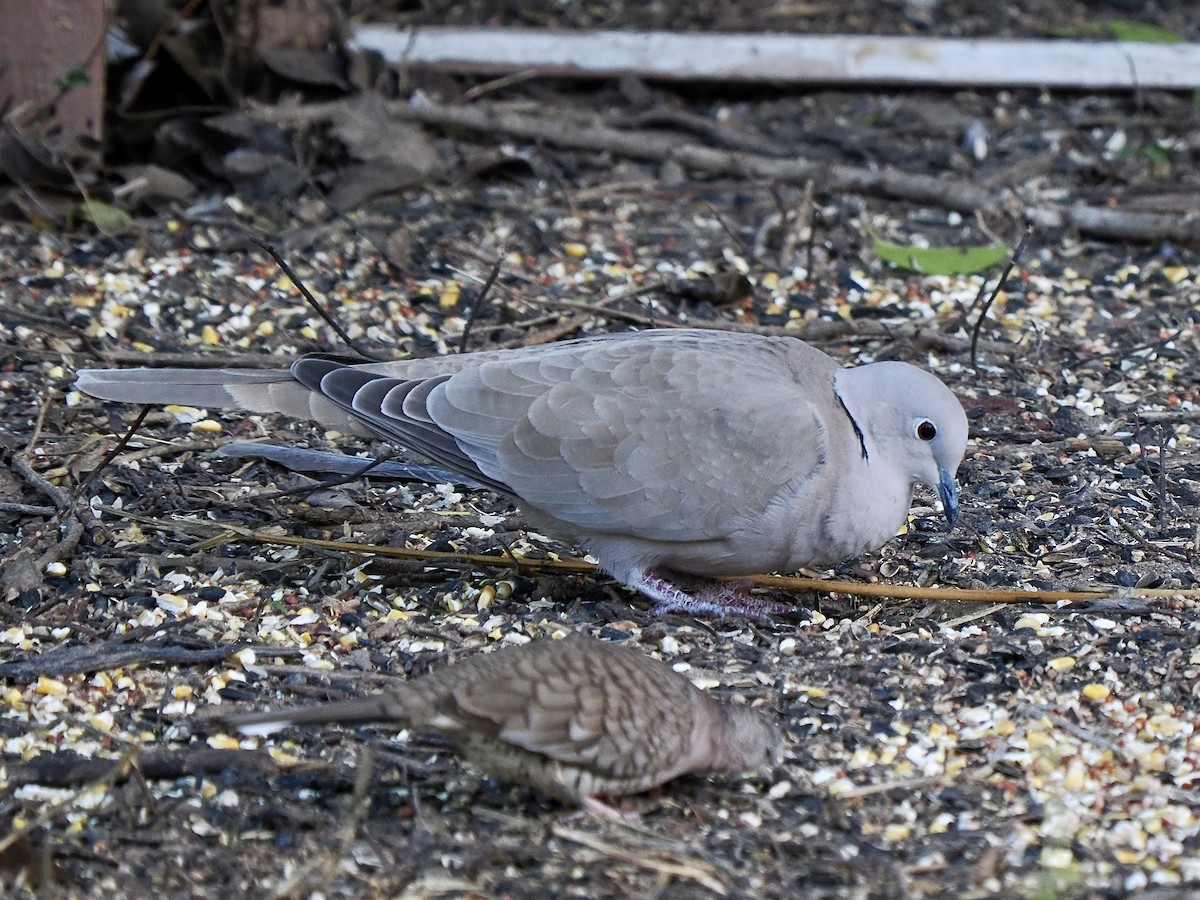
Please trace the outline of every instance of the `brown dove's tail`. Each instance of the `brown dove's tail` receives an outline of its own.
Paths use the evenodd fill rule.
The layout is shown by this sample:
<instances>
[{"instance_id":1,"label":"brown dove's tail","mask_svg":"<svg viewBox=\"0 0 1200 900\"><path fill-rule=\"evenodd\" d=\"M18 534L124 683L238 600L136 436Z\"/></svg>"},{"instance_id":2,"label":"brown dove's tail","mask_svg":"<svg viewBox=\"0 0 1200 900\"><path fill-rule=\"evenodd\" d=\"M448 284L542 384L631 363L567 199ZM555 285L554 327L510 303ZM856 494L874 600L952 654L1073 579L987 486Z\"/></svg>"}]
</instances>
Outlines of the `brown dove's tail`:
<instances>
[{"instance_id":1,"label":"brown dove's tail","mask_svg":"<svg viewBox=\"0 0 1200 900\"><path fill-rule=\"evenodd\" d=\"M310 390L295 380L288 370L155 368L84 369L77 372L76 389L99 399L136 404L179 405L216 409L234 409L260 413L279 413L299 419L315 421L328 428L361 436L373 436L373 432L321 395Z\"/></svg>"},{"instance_id":2,"label":"brown dove's tail","mask_svg":"<svg viewBox=\"0 0 1200 900\"><path fill-rule=\"evenodd\" d=\"M278 709L265 712L219 716L217 720L248 735L263 736L284 728L299 725L326 724L334 723L347 724L362 724L386 721L393 721L400 725L407 723L410 715L406 703L409 692L393 690L385 694L358 700L287 709Z\"/></svg>"}]
</instances>

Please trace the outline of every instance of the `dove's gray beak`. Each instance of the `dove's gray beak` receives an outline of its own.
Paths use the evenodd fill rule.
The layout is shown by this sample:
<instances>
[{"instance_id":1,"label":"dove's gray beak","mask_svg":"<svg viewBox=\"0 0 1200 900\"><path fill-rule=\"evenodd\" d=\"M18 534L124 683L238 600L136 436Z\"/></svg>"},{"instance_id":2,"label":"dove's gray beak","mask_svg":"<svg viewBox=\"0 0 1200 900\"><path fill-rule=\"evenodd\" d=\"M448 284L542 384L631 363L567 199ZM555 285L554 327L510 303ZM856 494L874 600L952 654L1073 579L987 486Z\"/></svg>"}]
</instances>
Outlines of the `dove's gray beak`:
<instances>
[{"instance_id":1,"label":"dove's gray beak","mask_svg":"<svg viewBox=\"0 0 1200 900\"><path fill-rule=\"evenodd\" d=\"M943 505L945 517L951 528L957 520L959 507L957 487L953 477L947 470L939 468L939 478L937 489L940 498Z\"/></svg>"}]
</instances>

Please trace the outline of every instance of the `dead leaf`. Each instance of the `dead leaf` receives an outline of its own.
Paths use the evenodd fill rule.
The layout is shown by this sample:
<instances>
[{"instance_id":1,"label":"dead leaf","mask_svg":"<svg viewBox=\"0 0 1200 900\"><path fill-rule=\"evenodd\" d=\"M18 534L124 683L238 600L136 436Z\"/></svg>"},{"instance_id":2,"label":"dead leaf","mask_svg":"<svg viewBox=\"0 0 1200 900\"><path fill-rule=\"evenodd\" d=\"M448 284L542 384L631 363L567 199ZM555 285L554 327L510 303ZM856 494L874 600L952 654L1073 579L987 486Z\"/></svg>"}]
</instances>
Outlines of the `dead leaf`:
<instances>
[{"instance_id":1,"label":"dead leaf","mask_svg":"<svg viewBox=\"0 0 1200 900\"><path fill-rule=\"evenodd\" d=\"M212 53L212 48L200 29L186 29L163 38L163 47L178 66L188 77L208 98L216 100L221 94L222 75L221 77L222 55Z\"/></svg>"},{"instance_id":2,"label":"dead leaf","mask_svg":"<svg viewBox=\"0 0 1200 900\"><path fill-rule=\"evenodd\" d=\"M345 146L350 155L359 160L386 160L402 163L424 178L437 169L441 161L420 127L391 117L381 96L376 93L367 93L349 100L341 106L333 118L332 132Z\"/></svg>"},{"instance_id":3,"label":"dead leaf","mask_svg":"<svg viewBox=\"0 0 1200 900\"><path fill-rule=\"evenodd\" d=\"M473 179L485 181L491 178L510 178L515 181L530 178L536 175L533 165L527 157L499 149L476 155L465 161L459 174L457 180L462 181Z\"/></svg>"},{"instance_id":4,"label":"dead leaf","mask_svg":"<svg viewBox=\"0 0 1200 900\"><path fill-rule=\"evenodd\" d=\"M44 838L36 845L25 835L21 835L0 853L0 887L13 890L15 894L24 894L30 887L36 891L50 889L61 883L61 872L53 857L50 842Z\"/></svg>"},{"instance_id":5,"label":"dead leaf","mask_svg":"<svg viewBox=\"0 0 1200 900\"><path fill-rule=\"evenodd\" d=\"M365 94L343 103L335 117L332 132L345 146L350 155L362 162L358 165L349 167L341 173L329 196L330 203L338 209L351 209L374 197L423 183L440 168L441 162L434 148L419 127L390 118L382 98L376 94Z\"/></svg>"},{"instance_id":6,"label":"dead leaf","mask_svg":"<svg viewBox=\"0 0 1200 900\"><path fill-rule=\"evenodd\" d=\"M238 189L252 194L273 196L294 194L306 180L306 176L293 161L282 156L250 149L237 149L225 155L222 160L223 173Z\"/></svg>"},{"instance_id":7,"label":"dead leaf","mask_svg":"<svg viewBox=\"0 0 1200 900\"><path fill-rule=\"evenodd\" d=\"M405 164L384 160L373 160L368 162L348 166L340 172L335 183L328 196L328 202L336 209L345 211L357 207L374 197L390 193L423 183L424 176Z\"/></svg>"},{"instance_id":8,"label":"dead leaf","mask_svg":"<svg viewBox=\"0 0 1200 900\"><path fill-rule=\"evenodd\" d=\"M333 87L344 90L349 90L349 84L344 75L344 66L340 58L331 52L302 50L264 50L261 54L262 62L274 73L297 83L322 87Z\"/></svg>"},{"instance_id":9,"label":"dead leaf","mask_svg":"<svg viewBox=\"0 0 1200 900\"><path fill-rule=\"evenodd\" d=\"M123 199L131 205L156 205L166 202L185 202L195 195L196 187L185 177L173 171L154 165L125 167L119 171L126 179L126 183L113 189L114 198Z\"/></svg>"},{"instance_id":10,"label":"dead leaf","mask_svg":"<svg viewBox=\"0 0 1200 900\"><path fill-rule=\"evenodd\" d=\"M30 590L40 587L43 581L41 572L39 571L33 554L28 548L24 548L8 559L0 570L0 585L4 590L6 597L10 600Z\"/></svg>"},{"instance_id":11,"label":"dead leaf","mask_svg":"<svg viewBox=\"0 0 1200 900\"><path fill-rule=\"evenodd\" d=\"M695 302L706 302L716 306L732 305L753 297L753 286L745 276L735 272L722 272L699 279L681 279L673 285L674 291L683 299Z\"/></svg>"},{"instance_id":12,"label":"dead leaf","mask_svg":"<svg viewBox=\"0 0 1200 900\"><path fill-rule=\"evenodd\" d=\"M63 185L69 183L68 173L54 158L53 154L45 144L34 136L22 134L9 127L0 136L0 173L8 177L13 183L28 186Z\"/></svg>"},{"instance_id":13,"label":"dead leaf","mask_svg":"<svg viewBox=\"0 0 1200 900\"><path fill-rule=\"evenodd\" d=\"M334 5L326 3L313 3L308 0L286 0L280 5L259 4L257 10L257 49L264 58L269 51L284 50L320 50L341 42L339 11Z\"/></svg>"}]
</instances>

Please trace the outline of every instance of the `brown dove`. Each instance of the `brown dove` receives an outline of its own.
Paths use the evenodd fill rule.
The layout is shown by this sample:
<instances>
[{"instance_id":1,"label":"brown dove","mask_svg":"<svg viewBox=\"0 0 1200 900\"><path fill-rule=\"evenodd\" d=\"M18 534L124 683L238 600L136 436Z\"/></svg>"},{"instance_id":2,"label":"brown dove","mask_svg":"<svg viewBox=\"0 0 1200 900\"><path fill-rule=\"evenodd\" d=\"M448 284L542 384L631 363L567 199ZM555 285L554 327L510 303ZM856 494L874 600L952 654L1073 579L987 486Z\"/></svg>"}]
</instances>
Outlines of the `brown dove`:
<instances>
[{"instance_id":1,"label":"brown dove","mask_svg":"<svg viewBox=\"0 0 1200 900\"><path fill-rule=\"evenodd\" d=\"M393 440L513 498L541 528L582 545L617 580L658 602L655 609L759 615L788 609L750 597L744 586L710 582L691 593L674 582L675 576L734 576L833 564L879 547L896 534L906 519L916 482L936 489L951 525L958 511L954 475L966 449L967 419L957 399L937 377L909 364L889 361L848 368L798 339L693 329L664 329L580 339L550 345L382 363L351 364L319 355L301 357L286 370L190 369L81 370L76 387L105 400L234 408L314 419L329 428Z\"/></svg>"},{"instance_id":2,"label":"brown dove","mask_svg":"<svg viewBox=\"0 0 1200 900\"><path fill-rule=\"evenodd\" d=\"M246 733L260 735L298 724L386 722L439 732L460 745L466 757L483 770L510 781L531 786L560 800L577 803L641 792L688 773L749 770L770 764L780 744L780 731L757 710L716 701L664 663L633 649L574 633L563 640L542 639L523 646L482 653L412 681L398 689L361 700L250 714L222 716L219 720Z\"/></svg>"}]
</instances>

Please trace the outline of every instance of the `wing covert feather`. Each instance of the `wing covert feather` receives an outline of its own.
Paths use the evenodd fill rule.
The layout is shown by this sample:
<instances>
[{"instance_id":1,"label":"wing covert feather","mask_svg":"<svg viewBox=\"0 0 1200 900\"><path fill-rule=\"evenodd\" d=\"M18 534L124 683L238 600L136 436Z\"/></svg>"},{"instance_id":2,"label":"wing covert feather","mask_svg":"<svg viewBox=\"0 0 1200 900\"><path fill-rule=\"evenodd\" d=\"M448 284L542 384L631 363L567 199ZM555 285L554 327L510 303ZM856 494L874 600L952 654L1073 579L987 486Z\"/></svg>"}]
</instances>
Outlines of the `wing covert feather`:
<instances>
[{"instance_id":1,"label":"wing covert feather","mask_svg":"<svg viewBox=\"0 0 1200 900\"><path fill-rule=\"evenodd\" d=\"M767 508L782 489L812 476L822 463L825 425L814 410L829 406L835 363L823 353L792 339L767 340L728 333L665 330L568 342L550 347L349 367L318 359L298 361L294 375L383 436L397 440L447 466L520 498L525 504L584 531L616 533L660 541L700 541L723 537Z\"/></svg>"},{"instance_id":2,"label":"wing covert feather","mask_svg":"<svg viewBox=\"0 0 1200 900\"><path fill-rule=\"evenodd\" d=\"M607 777L624 778L647 768L668 767L680 757L681 748L674 745L645 749L644 735L653 728L689 735L694 714L695 689L668 669L629 648L575 636L543 648L506 670L503 678L461 678L443 703L451 703L459 715L469 715L477 728L485 722L487 731L507 743ZM628 751L633 745L640 748L636 755Z\"/></svg>"},{"instance_id":3,"label":"wing covert feather","mask_svg":"<svg viewBox=\"0 0 1200 900\"><path fill-rule=\"evenodd\" d=\"M430 394L430 415L440 426L459 436L464 450L489 478L504 483L525 502L581 529L617 532L654 540L687 541L719 538L741 519L761 513L784 486L810 475L818 465L823 438L811 391L832 391L833 362L822 354L802 357L799 372L788 340L777 345L701 344L632 341L568 345L547 364L511 366L499 360L452 376L444 391Z\"/></svg>"}]
</instances>

